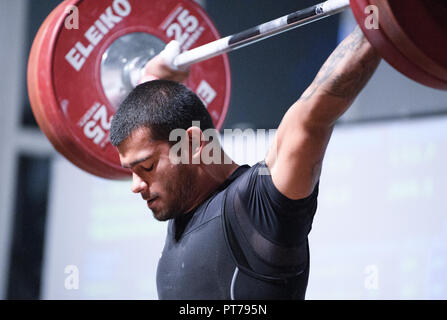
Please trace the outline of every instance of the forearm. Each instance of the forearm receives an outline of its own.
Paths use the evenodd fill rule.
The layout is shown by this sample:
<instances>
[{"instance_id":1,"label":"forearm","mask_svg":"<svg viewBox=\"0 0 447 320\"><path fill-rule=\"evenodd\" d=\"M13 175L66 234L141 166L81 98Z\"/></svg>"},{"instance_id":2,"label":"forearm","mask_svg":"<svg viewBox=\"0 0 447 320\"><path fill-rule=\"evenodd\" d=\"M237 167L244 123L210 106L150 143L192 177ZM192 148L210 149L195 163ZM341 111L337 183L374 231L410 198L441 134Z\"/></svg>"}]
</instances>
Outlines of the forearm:
<instances>
[{"instance_id":1,"label":"forearm","mask_svg":"<svg viewBox=\"0 0 447 320\"><path fill-rule=\"evenodd\" d=\"M380 58L362 34L359 27L338 46L325 63L310 86L296 103L287 111L277 131L274 144L271 148L266 158L266 162L272 173L273 182L280 192L292 199L298 199L308 196L314 188L319 178L322 166L323 159L332 131L335 122L349 107L371 77L380 62Z\"/></svg>"},{"instance_id":2,"label":"forearm","mask_svg":"<svg viewBox=\"0 0 447 320\"><path fill-rule=\"evenodd\" d=\"M322 67L313 82L297 102L303 110L310 122L326 125L333 125L338 118L346 111L369 80L376 69L381 59L364 36L358 26L333 52Z\"/></svg>"}]
</instances>

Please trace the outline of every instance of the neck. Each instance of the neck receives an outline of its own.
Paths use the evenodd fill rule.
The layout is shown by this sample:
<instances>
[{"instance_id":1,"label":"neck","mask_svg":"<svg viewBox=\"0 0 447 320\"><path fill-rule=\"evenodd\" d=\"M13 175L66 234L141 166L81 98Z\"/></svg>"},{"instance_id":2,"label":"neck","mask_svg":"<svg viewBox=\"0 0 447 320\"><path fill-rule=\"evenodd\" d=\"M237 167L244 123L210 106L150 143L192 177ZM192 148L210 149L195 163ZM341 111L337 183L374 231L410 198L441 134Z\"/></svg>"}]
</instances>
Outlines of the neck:
<instances>
[{"instance_id":1,"label":"neck","mask_svg":"<svg viewBox=\"0 0 447 320\"><path fill-rule=\"evenodd\" d=\"M228 179L239 166L239 165L232 161L228 164L211 164L207 165L201 164L199 167L195 181L198 185L195 186L196 190L196 194L195 199L190 207L186 212L189 212L198 206L204 201L220 186Z\"/></svg>"}]
</instances>

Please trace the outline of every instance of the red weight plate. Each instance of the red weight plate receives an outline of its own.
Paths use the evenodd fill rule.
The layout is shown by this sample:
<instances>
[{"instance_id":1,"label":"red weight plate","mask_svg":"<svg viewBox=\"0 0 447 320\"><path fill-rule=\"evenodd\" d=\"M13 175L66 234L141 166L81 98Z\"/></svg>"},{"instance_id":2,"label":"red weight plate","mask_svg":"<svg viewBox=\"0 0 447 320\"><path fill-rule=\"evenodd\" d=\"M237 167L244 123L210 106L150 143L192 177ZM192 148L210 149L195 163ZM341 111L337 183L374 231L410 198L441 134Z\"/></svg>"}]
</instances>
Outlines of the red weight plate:
<instances>
[{"instance_id":1,"label":"red weight plate","mask_svg":"<svg viewBox=\"0 0 447 320\"><path fill-rule=\"evenodd\" d=\"M439 32L443 28L435 26L433 19L422 3L417 1L407 0L403 3L399 0L395 1L371 0L370 2L378 7L380 14L381 25L385 33L399 51L415 64L429 73L447 83L447 64L445 60L447 59L447 41L441 41ZM410 33L411 28L407 25L418 25L417 32ZM391 2L395 8L398 3L398 9L392 9L390 6ZM447 38L447 30L442 32ZM444 52L441 60L439 52ZM428 38L428 42L424 41Z\"/></svg>"},{"instance_id":2,"label":"red weight plate","mask_svg":"<svg viewBox=\"0 0 447 320\"><path fill-rule=\"evenodd\" d=\"M48 91L48 87L51 85L51 81L39 81L39 73L48 66L44 66L41 62L41 54L46 55L45 51L48 47L48 40L45 36L53 27L54 19L63 12L59 6L58 10L55 10L49 15L40 28L34 40L29 58L27 75L29 95L34 115L40 127L55 147L59 152L66 155L73 160L78 160L71 152L70 146L65 146L59 139L57 133L52 125L51 119L45 111L48 111L49 101L42 101L42 93ZM83 166L79 161L76 161L76 165Z\"/></svg>"},{"instance_id":3,"label":"red weight plate","mask_svg":"<svg viewBox=\"0 0 447 320\"><path fill-rule=\"evenodd\" d=\"M443 0L387 0L388 3L393 13L399 24L411 40L433 60L447 68L447 1Z\"/></svg>"},{"instance_id":4,"label":"red weight plate","mask_svg":"<svg viewBox=\"0 0 447 320\"><path fill-rule=\"evenodd\" d=\"M60 152L77 166L93 174L106 178L123 178L130 174L120 166L117 153L108 140L108 130L111 118L116 108L107 97L101 78L104 54L117 40L129 35L145 33L165 43L175 38L181 42L185 50L216 40L220 37L211 21L199 6L192 1L156 0L151 1L129 0L71 0L60 4L47 19L36 37L30 57L28 73L30 97L34 112L42 129L56 148ZM230 73L227 55L222 55L193 65L187 84L193 90L204 100L217 128L222 126L229 105L230 87ZM75 4L79 10L79 30L64 28L65 16L65 7Z\"/></svg>"},{"instance_id":5,"label":"red weight plate","mask_svg":"<svg viewBox=\"0 0 447 320\"><path fill-rule=\"evenodd\" d=\"M66 6L58 6L43 23L34 40L29 59L28 68L28 87L31 104L33 112L40 127L56 149L74 164L84 170L98 176L105 177L122 177L129 174L124 169L119 173L114 170L107 167L97 168L92 165L92 157L87 153L81 152L73 140L65 138L63 134L65 132L64 123L60 121L54 113L53 106L57 106L56 100L52 90L52 80L50 77L52 64L51 47L51 43L54 42L54 38L48 36L59 22L59 20L64 19L64 13Z\"/></svg>"},{"instance_id":6,"label":"red weight plate","mask_svg":"<svg viewBox=\"0 0 447 320\"><path fill-rule=\"evenodd\" d=\"M446 83L440 79L430 74L425 70L417 66L398 50L393 44L383 31L384 28L380 24L379 29L368 29L365 25L365 20L367 16L364 9L371 4L371 3L366 0L351 0L350 4L353 14L366 37L371 44L389 64L393 66L394 68L408 77L424 85L439 89L446 89ZM379 23L380 21L380 11L379 13Z\"/></svg>"}]
</instances>

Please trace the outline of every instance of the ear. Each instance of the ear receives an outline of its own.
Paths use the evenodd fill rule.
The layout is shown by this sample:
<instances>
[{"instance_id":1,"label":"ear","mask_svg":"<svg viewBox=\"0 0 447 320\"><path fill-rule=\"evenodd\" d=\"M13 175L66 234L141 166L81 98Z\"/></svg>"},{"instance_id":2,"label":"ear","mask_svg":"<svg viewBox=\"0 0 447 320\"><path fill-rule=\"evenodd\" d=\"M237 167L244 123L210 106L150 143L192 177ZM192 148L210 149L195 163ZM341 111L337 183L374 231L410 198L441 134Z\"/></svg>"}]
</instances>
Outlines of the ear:
<instances>
[{"instance_id":1,"label":"ear","mask_svg":"<svg viewBox=\"0 0 447 320\"><path fill-rule=\"evenodd\" d=\"M200 164L201 162L201 156L202 150L205 144L203 133L200 128L196 126L191 126L193 127L188 128L186 132L187 132L189 141L189 147L190 163L193 164Z\"/></svg>"}]
</instances>

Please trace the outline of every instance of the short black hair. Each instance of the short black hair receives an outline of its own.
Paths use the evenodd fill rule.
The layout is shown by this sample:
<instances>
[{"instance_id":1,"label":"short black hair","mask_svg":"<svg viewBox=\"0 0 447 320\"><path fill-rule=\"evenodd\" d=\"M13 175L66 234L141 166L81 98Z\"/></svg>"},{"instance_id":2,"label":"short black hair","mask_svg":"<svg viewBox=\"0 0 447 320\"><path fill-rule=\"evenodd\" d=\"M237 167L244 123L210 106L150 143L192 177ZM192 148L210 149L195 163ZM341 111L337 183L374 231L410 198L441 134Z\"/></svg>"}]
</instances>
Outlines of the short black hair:
<instances>
[{"instance_id":1,"label":"short black hair","mask_svg":"<svg viewBox=\"0 0 447 320\"><path fill-rule=\"evenodd\" d=\"M144 127L151 129L151 138L159 141L164 140L169 142L169 136L172 130L177 129L187 129L192 126L192 121L200 121L200 127L202 131L215 128L213 122L209 113L200 99L195 93L182 84L173 81L165 80L154 80L139 85L130 93L120 105L113 118L110 131L110 138L112 146L118 146L135 130Z\"/></svg>"}]
</instances>

